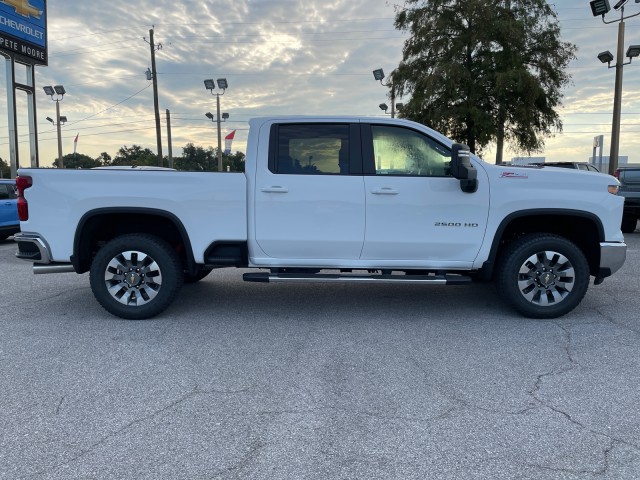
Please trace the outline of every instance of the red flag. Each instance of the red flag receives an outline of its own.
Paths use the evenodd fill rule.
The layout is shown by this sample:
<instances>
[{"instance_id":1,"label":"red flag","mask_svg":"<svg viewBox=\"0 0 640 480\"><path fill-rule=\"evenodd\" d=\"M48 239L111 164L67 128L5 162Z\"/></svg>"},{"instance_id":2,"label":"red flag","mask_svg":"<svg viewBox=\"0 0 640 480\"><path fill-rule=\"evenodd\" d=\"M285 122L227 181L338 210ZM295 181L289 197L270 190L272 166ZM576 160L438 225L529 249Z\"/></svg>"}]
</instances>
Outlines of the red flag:
<instances>
[{"instance_id":1,"label":"red flag","mask_svg":"<svg viewBox=\"0 0 640 480\"><path fill-rule=\"evenodd\" d=\"M225 148L224 153L225 155L229 155L231 151L231 147L235 134L236 130L234 130L226 136L225 137Z\"/></svg>"}]
</instances>

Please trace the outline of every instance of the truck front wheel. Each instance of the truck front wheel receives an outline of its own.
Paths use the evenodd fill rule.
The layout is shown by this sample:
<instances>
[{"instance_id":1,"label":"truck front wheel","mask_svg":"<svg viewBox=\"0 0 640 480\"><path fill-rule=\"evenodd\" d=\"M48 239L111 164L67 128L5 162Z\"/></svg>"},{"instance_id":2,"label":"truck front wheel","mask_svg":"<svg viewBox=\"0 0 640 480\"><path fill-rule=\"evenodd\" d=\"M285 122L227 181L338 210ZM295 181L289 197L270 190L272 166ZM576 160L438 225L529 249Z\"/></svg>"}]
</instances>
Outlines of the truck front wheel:
<instances>
[{"instance_id":1,"label":"truck front wheel","mask_svg":"<svg viewBox=\"0 0 640 480\"><path fill-rule=\"evenodd\" d=\"M509 304L522 314L531 318L556 318L573 310L583 298L588 288L590 275L588 263L583 253L575 244L560 236L549 234L530 234L517 239L510 243L502 254L496 279L499 294L504 296Z\"/></svg>"},{"instance_id":2,"label":"truck front wheel","mask_svg":"<svg viewBox=\"0 0 640 480\"><path fill-rule=\"evenodd\" d=\"M636 216L628 214L623 214L621 226L621 231L624 233L633 233L636 229L638 219Z\"/></svg>"},{"instance_id":3,"label":"truck front wheel","mask_svg":"<svg viewBox=\"0 0 640 480\"><path fill-rule=\"evenodd\" d=\"M145 319L150 318L162 312L172 303L183 283L183 267L177 254L166 242L156 236L141 234L128 234L113 239L100 249L93 260L90 271L91 288L96 299L109 313L125 319Z\"/></svg>"}]
</instances>

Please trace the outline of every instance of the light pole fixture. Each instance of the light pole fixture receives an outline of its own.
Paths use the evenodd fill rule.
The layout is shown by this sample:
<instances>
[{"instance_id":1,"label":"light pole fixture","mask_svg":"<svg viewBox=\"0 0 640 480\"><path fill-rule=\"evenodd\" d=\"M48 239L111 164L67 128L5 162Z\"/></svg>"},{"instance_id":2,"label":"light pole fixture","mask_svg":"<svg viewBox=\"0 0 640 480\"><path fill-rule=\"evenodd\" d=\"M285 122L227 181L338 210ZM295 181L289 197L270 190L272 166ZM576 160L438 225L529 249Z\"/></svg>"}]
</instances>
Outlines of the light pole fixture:
<instances>
[{"instance_id":1,"label":"light pole fixture","mask_svg":"<svg viewBox=\"0 0 640 480\"><path fill-rule=\"evenodd\" d=\"M616 62L614 66L610 65L614 58L613 54L609 51L601 52L597 57L602 63L606 63L609 68L616 68L614 95L614 100L612 122L611 145L609 160L608 174L613 175L618 166L619 149L620 139L620 127L622 96L623 67L631 62L632 58L637 57L640 53L640 46L636 45L630 47L627 51L628 62L624 63L624 41L625 25L624 20L630 18L640 15L640 12L625 17L624 13L624 9L629 0L620 0L614 5L613 9L620 12L620 18L618 19L609 21L605 20L605 16L611 9L610 5L608 0L591 0L590 5L592 10L593 16L601 16L603 23L608 24L619 22L618 31ZM640 3L640 0L636 0L635 3Z\"/></svg>"},{"instance_id":2,"label":"light pole fixture","mask_svg":"<svg viewBox=\"0 0 640 480\"><path fill-rule=\"evenodd\" d=\"M220 78L216 80L218 88L223 92L214 92L215 88L214 79L208 79L204 80L205 89L209 90L212 95L216 95L217 113L217 125L218 147L218 171L223 171L222 153L221 130L220 96L224 94L228 86L226 78ZM209 112L205 115L213 121L213 115ZM228 118L228 113L226 118Z\"/></svg>"},{"instance_id":3,"label":"light pole fixture","mask_svg":"<svg viewBox=\"0 0 640 480\"><path fill-rule=\"evenodd\" d=\"M596 57L603 63L611 64L609 63L613 61L614 57L609 50L604 52L602 52Z\"/></svg>"},{"instance_id":4,"label":"light pole fixture","mask_svg":"<svg viewBox=\"0 0 640 480\"><path fill-rule=\"evenodd\" d=\"M391 117L394 118L395 116L395 88L392 81L390 81L383 83L385 76L383 69L379 68L380 69L373 70L373 75L375 80L380 82L383 86L391 88L391 93L390 97L391 103ZM385 111L386 114L386 108ZM382 103L380 106L381 107Z\"/></svg>"},{"instance_id":5,"label":"light pole fixture","mask_svg":"<svg viewBox=\"0 0 640 480\"><path fill-rule=\"evenodd\" d=\"M221 115L222 122L225 122L230 117L229 113L225 112L224 111ZM208 118L213 122L217 121L216 120L215 118L216 118L211 112L208 112L204 115Z\"/></svg>"},{"instance_id":6,"label":"light pole fixture","mask_svg":"<svg viewBox=\"0 0 640 480\"><path fill-rule=\"evenodd\" d=\"M380 105L379 103L379 108L384 111L385 114L387 114L388 106L386 103L381 103ZM403 103L396 103L395 106L395 111L398 112L402 110L404 106Z\"/></svg>"},{"instance_id":7,"label":"light pole fixture","mask_svg":"<svg viewBox=\"0 0 640 480\"><path fill-rule=\"evenodd\" d=\"M62 125L64 125L68 120L66 116L63 116L61 115L59 120ZM51 118L49 117L46 117L46 120L52 123L54 126L58 124Z\"/></svg>"},{"instance_id":8,"label":"light pole fixture","mask_svg":"<svg viewBox=\"0 0 640 480\"><path fill-rule=\"evenodd\" d=\"M46 95L50 96L52 100L56 102L56 123L51 118L47 117L47 120L56 126L57 130L58 152L58 168L64 168L62 154L61 125L62 124L67 122L66 116L60 116L60 107L59 103L63 98L66 93L66 91L63 85L57 85L53 86L44 86L43 89ZM53 98L55 94L56 98Z\"/></svg>"},{"instance_id":9,"label":"light pole fixture","mask_svg":"<svg viewBox=\"0 0 640 480\"><path fill-rule=\"evenodd\" d=\"M626 56L626 57L630 59L630 63L632 59L637 57L640 56L640 45L632 45L627 49Z\"/></svg>"}]
</instances>

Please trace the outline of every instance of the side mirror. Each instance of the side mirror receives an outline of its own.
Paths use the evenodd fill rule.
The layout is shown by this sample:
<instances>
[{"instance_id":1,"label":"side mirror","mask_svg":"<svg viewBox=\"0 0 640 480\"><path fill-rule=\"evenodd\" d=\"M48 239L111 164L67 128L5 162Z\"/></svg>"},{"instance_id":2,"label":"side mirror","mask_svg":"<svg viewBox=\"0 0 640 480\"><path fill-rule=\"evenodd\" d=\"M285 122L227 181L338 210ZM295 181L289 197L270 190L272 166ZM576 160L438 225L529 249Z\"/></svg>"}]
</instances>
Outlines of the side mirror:
<instances>
[{"instance_id":1,"label":"side mirror","mask_svg":"<svg viewBox=\"0 0 640 480\"><path fill-rule=\"evenodd\" d=\"M470 162L470 151L469 147L463 144L453 144L450 166L451 175L460 180L460 187L463 192L468 193L473 193L477 191L478 186L477 171Z\"/></svg>"}]
</instances>

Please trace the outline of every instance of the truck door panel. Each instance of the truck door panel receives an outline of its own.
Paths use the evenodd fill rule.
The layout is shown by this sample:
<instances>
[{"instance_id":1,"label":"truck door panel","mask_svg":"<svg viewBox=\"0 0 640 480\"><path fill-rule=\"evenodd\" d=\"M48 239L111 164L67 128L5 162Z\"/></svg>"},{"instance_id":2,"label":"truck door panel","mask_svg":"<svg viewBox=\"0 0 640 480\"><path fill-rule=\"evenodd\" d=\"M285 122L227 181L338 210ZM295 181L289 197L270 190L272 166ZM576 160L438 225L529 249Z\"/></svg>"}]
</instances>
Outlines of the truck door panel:
<instances>
[{"instance_id":1,"label":"truck door panel","mask_svg":"<svg viewBox=\"0 0 640 480\"><path fill-rule=\"evenodd\" d=\"M362 259L421 260L472 262L476 257L484 237L489 205L489 192L487 182L481 180L478 191L472 194L461 192L459 181L448 174L450 150L422 133L405 127L368 125L363 128L363 158L366 171L372 172L364 177L366 205L366 228Z\"/></svg>"},{"instance_id":2,"label":"truck door panel","mask_svg":"<svg viewBox=\"0 0 640 480\"><path fill-rule=\"evenodd\" d=\"M269 161L269 169L258 169L255 187L255 234L258 245L269 256L275 258L358 259L362 250L365 218L364 182L361 173L361 160L359 134L359 126L346 124L273 124L270 137L272 144Z\"/></svg>"}]
</instances>

